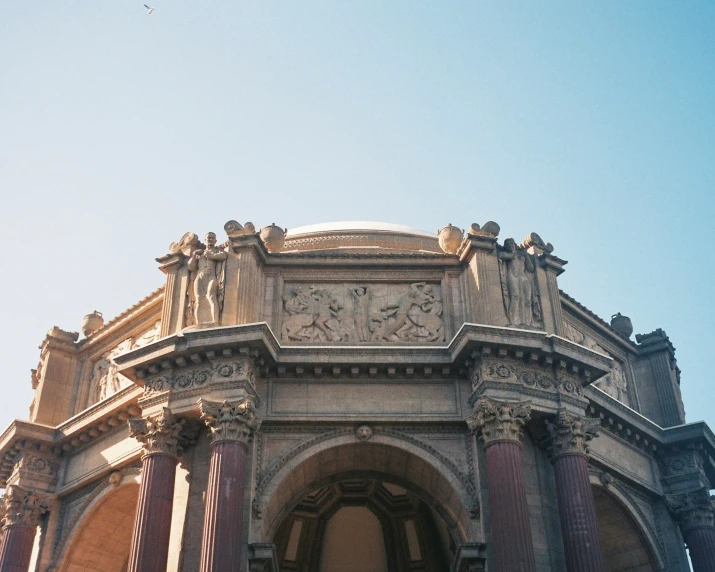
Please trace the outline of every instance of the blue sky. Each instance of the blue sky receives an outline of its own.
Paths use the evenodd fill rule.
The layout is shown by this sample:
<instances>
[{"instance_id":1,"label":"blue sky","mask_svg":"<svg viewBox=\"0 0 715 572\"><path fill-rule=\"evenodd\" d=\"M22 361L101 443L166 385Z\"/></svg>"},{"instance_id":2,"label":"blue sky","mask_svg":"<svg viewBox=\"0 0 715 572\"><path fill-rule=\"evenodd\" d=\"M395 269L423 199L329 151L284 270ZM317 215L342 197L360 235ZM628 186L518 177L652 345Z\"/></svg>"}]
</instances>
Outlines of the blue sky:
<instances>
[{"instance_id":1,"label":"blue sky","mask_svg":"<svg viewBox=\"0 0 715 572\"><path fill-rule=\"evenodd\" d=\"M147 17L141 1L51 1L5 2L0 7L0 223L6 237L0 295L3 302L4 400L0 407L0 426L26 414L31 397L29 369L38 364L38 345L52 324L76 331L84 314L97 309L112 317L162 284L155 259L186 231L220 231L228 219L293 227L333 220L379 220L433 230L451 223L463 227L493 219L502 226L502 238L536 232L555 245L555 255L570 261L559 286L605 319L618 310L631 317L637 333L664 327L676 347L688 420L705 419L715 428L715 386L709 370L715 343L714 258L711 228L715 210L715 4L708 2L255 2L155 1L155 12Z\"/></svg>"}]
</instances>

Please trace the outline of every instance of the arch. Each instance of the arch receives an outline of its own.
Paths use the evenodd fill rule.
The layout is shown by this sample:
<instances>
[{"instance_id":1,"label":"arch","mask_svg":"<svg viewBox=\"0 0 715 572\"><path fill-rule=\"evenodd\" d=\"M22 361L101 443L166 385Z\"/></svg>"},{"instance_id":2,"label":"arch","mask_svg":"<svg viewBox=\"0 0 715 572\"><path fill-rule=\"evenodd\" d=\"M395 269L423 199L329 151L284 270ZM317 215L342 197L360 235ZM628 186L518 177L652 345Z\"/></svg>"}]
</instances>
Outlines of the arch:
<instances>
[{"instance_id":1,"label":"arch","mask_svg":"<svg viewBox=\"0 0 715 572\"><path fill-rule=\"evenodd\" d=\"M591 482L598 520L599 533L608 568L618 572L636 569L644 572L662 570L664 566L658 547L656 536L640 511L626 493L620 490L616 482L604 487L598 478L592 475ZM613 564L616 560L624 564Z\"/></svg>"},{"instance_id":2,"label":"arch","mask_svg":"<svg viewBox=\"0 0 715 572\"><path fill-rule=\"evenodd\" d=\"M382 432L376 429L370 441L356 441L354 431L340 431L297 448L274 463L259 481L253 506L255 515L263 520L257 541L270 542L283 519L309 492L319 486L354 476L358 472L365 477L385 480L400 485L420 497L442 517L454 538L461 542L474 540L471 519L478 517L479 505L475 486L465 474L461 473L454 463L429 446L408 435L401 436L398 431Z\"/></svg>"},{"instance_id":3,"label":"arch","mask_svg":"<svg viewBox=\"0 0 715 572\"><path fill-rule=\"evenodd\" d=\"M139 492L139 476L134 474L125 474L121 481L119 474L113 473L94 490L67 527L58 546L58 552L53 560L60 565L56 568L60 572L124 572L128 559Z\"/></svg>"}]
</instances>

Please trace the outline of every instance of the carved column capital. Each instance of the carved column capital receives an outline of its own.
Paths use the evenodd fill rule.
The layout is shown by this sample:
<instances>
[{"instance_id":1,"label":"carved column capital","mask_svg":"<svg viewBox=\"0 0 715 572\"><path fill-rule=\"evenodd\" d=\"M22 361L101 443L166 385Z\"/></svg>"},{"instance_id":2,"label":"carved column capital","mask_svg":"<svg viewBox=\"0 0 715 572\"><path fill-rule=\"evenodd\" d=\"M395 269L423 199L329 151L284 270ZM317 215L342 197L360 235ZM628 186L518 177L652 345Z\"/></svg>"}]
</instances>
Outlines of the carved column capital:
<instances>
[{"instance_id":1,"label":"carved column capital","mask_svg":"<svg viewBox=\"0 0 715 572\"><path fill-rule=\"evenodd\" d=\"M666 500L671 511L674 515L679 524L684 536L691 531L702 528L715 528L715 497L711 497L706 486L698 491L676 495L666 495Z\"/></svg>"},{"instance_id":2,"label":"carved column capital","mask_svg":"<svg viewBox=\"0 0 715 572\"><path fill-rule=\"evenodd\" d=\"M496 401L482 396L475 405L475 413L467 419L468 427L474 432L480 432L485 448L495 443L502 442L513 442L520 445L523 434L522 427L530 418L531 409L529 402L514 402Z\"/></svg>"},{"instance_id":3,"label":"carved column capital","mask_svg":"<svg viewBox=\"0 0 715 572\"><path fill-rule=\"evenodd\" d=\"M260 420L256 413L254 399L249 396L238 401L232 402L227 401L219 402L214 402L201 399L199 403L201 412L201 418L209 428L213 444L224 441L236 441L247 444L251 438L254 431L260 427Z\"/></svg>"},{"instance_id":4,"label":"carved column capital","mask_svg":"<svg viewBox=\"0 0 715 572\"><path fill-rule=\"evenodd\" d=\"M160 454L177 457L181 454L182 448L180 435L184 424L184 419L177 419L168 407L164 407L159 413L142 418L128 420L130 435L136 439L144 445L144 455Z\"/></svg>"},{"instance_id":5,"label":"carved column capital","mask_svg":"<svg viewBox=\"0 0 715 572\"><path fill-rule=\"evenodd\" d=\"M36 527L39 523L40 517L49 510L53 502L53 498L47 495L39 494L25 489L16 485L8 485L0 506L0 510L2 514L3 528L14 526Z\"/></svg>"},{"instance_id":6,"label":"carved column capital","mask_svg":"<svg viewBox=\"0 0 715 572\"><path fill-rule=\"evenodd\" d=\"M598 420L570 414L564 410L560 410L554 421L546 420L546 425L549 435L545 442L549 456L553 460L565 455L575 455L588 456L588 442L597 436L600 424Z\"/></svg>"}]
</instances>

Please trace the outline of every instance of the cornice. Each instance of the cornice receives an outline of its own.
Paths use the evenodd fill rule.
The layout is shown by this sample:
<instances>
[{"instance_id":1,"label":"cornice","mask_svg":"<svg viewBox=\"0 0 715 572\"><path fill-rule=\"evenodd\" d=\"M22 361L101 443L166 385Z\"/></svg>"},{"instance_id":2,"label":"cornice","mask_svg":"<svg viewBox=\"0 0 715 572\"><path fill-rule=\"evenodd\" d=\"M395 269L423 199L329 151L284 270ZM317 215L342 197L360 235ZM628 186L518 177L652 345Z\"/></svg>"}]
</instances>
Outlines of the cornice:
<instances>
[{"instance_id":1,"label":"cornice","mask_svg":"<svg viewBox=\"0 0 715 572\"><path fill-rule=\"evenodd\" d=\"M374 345L317 345L281 346L266 322L252 324L185 331L116 357L119 372L141 385L146 377L163 371L172 371L238 355L251 357L264 374L286 375L295 371L298 376L312 370L315 375L377 375L384 372L388 377L396 375L464 375L471 361L477 356L509 357L535 363L557 366L575 377L580 377L585 385L610 372L612 359L570 341L544 332L473 324L465 324L447 345L416 345L393 343Z\"/></svg>"},{"instance_id":2,"label":"cornice","mask_svg":"<svg viewBox=\"0 0 715 572\"><path fill-rule=\"evenodd\" d=\"M165 286L163 285L109 321L100 328L85 338L79 341L77 345L80 350L89 347L93 347L98 345L108 338L115 334L123 327L132 322L139 316L143 314L148 313L156 306L160 308L164 297L164 292Z\"/></svg>"}]
</instances>

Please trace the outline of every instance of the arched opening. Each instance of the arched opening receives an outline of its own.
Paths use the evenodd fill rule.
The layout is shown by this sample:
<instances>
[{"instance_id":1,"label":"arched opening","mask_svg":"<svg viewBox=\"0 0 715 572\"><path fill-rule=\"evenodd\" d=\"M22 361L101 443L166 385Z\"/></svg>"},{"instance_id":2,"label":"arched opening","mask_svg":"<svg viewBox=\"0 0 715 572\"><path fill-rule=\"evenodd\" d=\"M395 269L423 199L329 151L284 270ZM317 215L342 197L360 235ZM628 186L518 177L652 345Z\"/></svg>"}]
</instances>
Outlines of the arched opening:
<instances>
[{"instance_id":1,"label":"arched opening","mask_svg":"<svg viewBox=\"0 0 715 572\"><path fill-rule=\"evenodd\" d=\"M320 446L296 456L295 462L285 461L268 476L273 480L267 485L259 485L265 541L275 543L280 569L301 572L344 572L353 566L356 572L410 571L441 572L448 570L457 545L470 540L472 514L467 507L477 506L472 492L455 466L439 464L445 459L434 460L423 451L411 450L399 443L376 442L373 438L370 442L337 442L331 447Z\"/></svg>"},{"instance_id":2,"label":"arched opening","mask_svg":"<svg viewBox=\"0 0 715 572\"><path fill-rule=\"evenodd\" d=\"M140 485L130 484L118 488L109 494L87 515L72 539L59 568L60 572L125 572L127 567Z\"/></svg>"},{"instance_id":3,"label":"arched opening","mask_svg":"<svg viewBox=\"0 0 715 572\"><path fill-rule=\"evenodd\" d=\"M398 485L380 479L354 478L360 471L352 475L336 477L335 482L317 488L302 499L281 523L274 538L281 570L303 572L381 572L404 571L447 572L455 551L455 543L443 520L417 495Z\"/></svg>"},{"instance_id":4,"label":"arched opening","mask_svg":"<svg viewBox=\"0 0 715 572\"><path fill-rule=\"evenodd\" d=\"M599 535L601 540L607 568L611 572L654 572L658 569L648 543L627 510L618 502L616 498L601 487L592 486L593 494L596 507Z\"/></svg>"}]
</instances>

